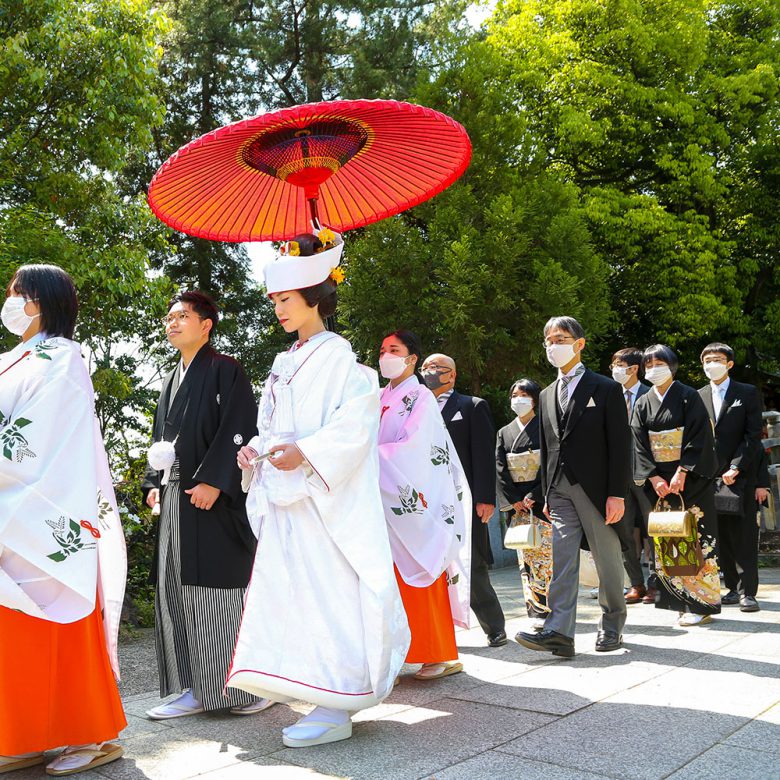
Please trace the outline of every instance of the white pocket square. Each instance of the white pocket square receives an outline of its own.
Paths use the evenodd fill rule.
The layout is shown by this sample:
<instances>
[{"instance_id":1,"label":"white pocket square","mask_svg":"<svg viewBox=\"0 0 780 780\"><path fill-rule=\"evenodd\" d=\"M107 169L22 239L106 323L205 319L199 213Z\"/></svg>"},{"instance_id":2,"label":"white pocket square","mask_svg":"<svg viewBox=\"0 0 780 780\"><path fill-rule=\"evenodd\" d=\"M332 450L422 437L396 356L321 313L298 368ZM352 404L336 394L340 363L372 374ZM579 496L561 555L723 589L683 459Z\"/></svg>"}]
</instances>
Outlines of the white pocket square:
<instances>
[{"instance_id":1,"label":"white pocket square","mask_svg":"<svg viewBox=\"0 0 780 780\"><path fill-rule=\"evenodd\" d=\"M586 407L586 408L595 407L596 405L594 399L591 397Z\"/></svg>"},{"instance_id":2,"label":"white pocket square","mask_svg":"<svg viewBox=\"0 0 780 780\"><path fill-rule=\"evenodd\" d=\"M460 420L464 420L462 414L459 410L451 419L451 423L452 422Z\"/></svg>"},{"instance_id":3,"label":"white pocket square","mask_svg":"<svg viewBox=\"0 0 780 780\"><path fill-rule=\"evenodd\" d=\"M734 407L738 407L742 405L742 403L740 399L735 399L731 406Z\"/></svg>"}]
</instances>

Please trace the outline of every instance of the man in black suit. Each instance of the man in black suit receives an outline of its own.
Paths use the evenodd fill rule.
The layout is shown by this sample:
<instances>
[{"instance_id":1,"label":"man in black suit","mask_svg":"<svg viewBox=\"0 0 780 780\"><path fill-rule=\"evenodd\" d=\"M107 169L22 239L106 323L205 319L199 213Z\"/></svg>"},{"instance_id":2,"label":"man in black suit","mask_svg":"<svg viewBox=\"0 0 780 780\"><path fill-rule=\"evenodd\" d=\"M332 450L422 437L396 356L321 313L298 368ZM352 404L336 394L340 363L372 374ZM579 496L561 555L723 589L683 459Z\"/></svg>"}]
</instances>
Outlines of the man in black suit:
<instances>
[{"instance_id":1,"label":"man in black suit","mask_svg":"<svg viewBox=\"0 0 780 780\"><path fill-rule=\"evenodd\" d=\"M553 572L548 594L548 606L552 609L540 633L517 633L516 640L525 647L566 657L573 657L579 575L580 546L584 535L593 555L599 578L599 601L602 613L596 644L596 651L612 651L622 647L622 632L627 612L623 591L623 565L620 539L613 526L623 517L630 476L630 437L625 399L619 384L584 367L580 358L586 342L583 327L572 317L553 317L544 326L544 341L549 362L558 368L558 379L542 391L539 404L541 436L541 475L546 504L544 510L553 527Z\"/></svg>"},{"instance_id":2,"label":"man in black suit","mask_svg":"<svg viewBox=\"0 0 780 780\"><path fill-rule=\"evenodd\" d=\"M648 560L650 564L650 576L646 588L640 560L643 539L647 534L647 519L652 507L642 486L638 486L632 482L626 495L625 512L623 519L617 526L621 535L624 565L631 586L625 595L626 604L643 603L655 604L655 583L653 569L654 559L653 546L648 544ZM635 347L627 347L614 353L610 366L612 378L622 386L628 416L630 420L636 401L643 395L649 391L650 387L639 380L642 358L642 351Z\"/></svg>"},{"instance_id":3,"label":"man in black suit","mask_svg":"<svg viewBox=\"0 0 780 780\"><path fill-rule=\"evenodd\" d=\"M495 427L488 404L484 399L458 393L454 388L457 372L454 360L447 355L433 354L424 361L422 368L422 378L435 395L468 481L474 503L472 521L471 607L488 638L489 647L506 645L505 619L500 603L489 579L489 565L494 562L489 539L488 523L494 512L496 500L495 451Z\"/></svg>"},{"instance_id":4,"label":"man in black suit","mask_svg":"<svg viewBox=\"0 0 780 780\"><path fill-rule=\"evenodd\" d=\"M756 597L758 585L758 551L759 531L756 521L756 482L758 461L761 455L762 407L759 391L755 386L734 381L728 375L734 364L734 353L729 345L721 343L711 343L705 347L701 354L703 369L710 382L699 390L714 426L716 455L718 466L716 473L720 478L718 494L724 492L723 485L741 498L741 505L738 512L728 511L720 495L716 494L716 510L718 510L719 562L728 592L721 600L724 605L740 604L740 611L753 612L760 610Z\"/></svg>"}]
</instances>

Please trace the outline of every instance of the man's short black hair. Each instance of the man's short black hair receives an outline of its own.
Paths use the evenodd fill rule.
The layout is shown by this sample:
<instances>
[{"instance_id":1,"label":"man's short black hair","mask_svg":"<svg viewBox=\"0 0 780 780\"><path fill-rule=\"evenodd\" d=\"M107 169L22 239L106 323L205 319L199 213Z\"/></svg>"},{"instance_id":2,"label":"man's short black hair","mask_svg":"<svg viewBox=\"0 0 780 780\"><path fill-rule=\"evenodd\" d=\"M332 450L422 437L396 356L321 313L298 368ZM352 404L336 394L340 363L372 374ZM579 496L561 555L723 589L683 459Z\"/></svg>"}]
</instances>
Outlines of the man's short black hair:
<instances>
[{"instance_id":1,"label":"man's short black hair","mask_svg":"<svg viewBox=\"0 0 780 780\"><path fill-rule=\"evenodd\" d=\"M76 288L70 276L61 268L55 265L41 264L30 264L19 267L9 285L8 292L13 287L18 295L37 302L40 310L41 331L52 337L73 338L78 311L78 302Z\"/></svg>"},{"instance_id":2,"label":"man's short black hair","mask_svg":"<svg viewBox=\"0 0 780 780\"><path fill-rule=\"evenodd\" d=\"M676 353L671 348L666 345L661 344L657 344L646 348L643 354L642 364L645 369L650 360L654 358L660 360L668 365L671 371L672 375L676 374L679 363Z\"/></svg>"},{"instance_id":3,"label":"man's short black hair","mask_svg":"<svg viewBox=\"0 0 780 780\"><path fill-rule=\"evenodd\" d=\"M545 325L543 333L545 338L550 331L556 328L560 329L566 332L575 339L585 338L585 332L581 325L575 318L568 316L556 316L549 319Z\"/></svg>"},{"instance_id":4,"label":"man's short black hair","mask_svg":"<svg viewBox=\"0 0 780 780\"><path fill-rule=\"evenodd\" d=\"M209 340L216 329L219 321L219 314L216 305L210 296L200 291L195 290L178 292L169 302L168 307L169 311L175 304L180 302L189 304L193 311L203 320L208 319L213 323L209 333Z\"/></svg>"},{"instance_id":5,"label":"man's short black hair","mask_svg":"<svg viewBox=\"0 0 780 780\"><path fill-rule=\"evenodd\" d=\"M621 362L629 366L641 366L643 355L642 351L636 347L629 347L618 350L612 355L612 363Z\"/></svg>"},{"instance_id":6,"label":"man's short black hair","mask_svg":"<svg viewBox=\"0 0 780 780\"><path fill-rule=\"evenodd\" d=\"M703 364L706 355L713 354L721 354L725 355L728 361L734 361L734 351L730 346L724 343L717 342L713 342L704 347L700 356L700 360Z\"/></svg>"}]
</instances>

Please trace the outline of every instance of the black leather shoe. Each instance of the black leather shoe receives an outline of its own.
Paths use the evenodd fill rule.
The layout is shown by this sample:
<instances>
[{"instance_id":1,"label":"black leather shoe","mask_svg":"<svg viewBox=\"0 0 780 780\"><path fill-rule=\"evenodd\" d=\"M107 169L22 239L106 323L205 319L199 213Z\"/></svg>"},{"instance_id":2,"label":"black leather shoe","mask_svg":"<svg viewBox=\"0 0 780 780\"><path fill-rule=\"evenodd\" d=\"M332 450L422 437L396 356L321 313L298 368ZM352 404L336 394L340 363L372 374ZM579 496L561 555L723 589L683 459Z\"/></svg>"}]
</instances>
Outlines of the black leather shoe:
<instances>
[{"instance_id":1,"label":"black leather shoe","mask_svg":"<svg viewBox=\"0 0 780 780\"><path fill-rule=\"evenodd\" d=\"M493 634L488 635L488 646L493 647L498 647L506 645L508 640L507 637L506 632L502 630Z\"/></svg>"},{"instance_id":2,"label":"black leather shoe","mask_svg":"<svg viewBox=\"0 0 780 780\"><path fill-rule=\"evenodd\" d=\"M615 631L607 630L600 630L599 629L595 646L595 650L599 652L608 652L620 649L623 645L623 640L622 635L618 635Z\"/></svg>"},{"instance_id":3,"label":"black leather shoe","mask_svg":"<svg viewBox=\"0 0 780 780\"><path fill-rule=\"evenodd\" d=\"M569 658L574 657L574 639L550 630L541 630L543 631L533 633L519 632L515 637L516 641L523 646L533 650L550 652L554 655Z\"/></svg>"},{"instance_id":4,"label":"black leather shoe","mask_svg":"<svg viewBox=\"0 0 780 780\"><path fill-rule=\"evenodd\" d=\"M722 597L721 601L722 605L736 605L740 603L740 594L736 591L730 590L726 595Z\"/></svg>"},{"instance_id":5,"label":"black leather shoe","mask_svg":"<svg viewBox=\"0 0 780 780\"><path fill-rule=\"evenodd\" d=\"M759 605L755 598L749 596L743 595L740 599L739 603L740 605L740 611L745 612L757 612L761 609Z\"/></svg>"}]
</instances>

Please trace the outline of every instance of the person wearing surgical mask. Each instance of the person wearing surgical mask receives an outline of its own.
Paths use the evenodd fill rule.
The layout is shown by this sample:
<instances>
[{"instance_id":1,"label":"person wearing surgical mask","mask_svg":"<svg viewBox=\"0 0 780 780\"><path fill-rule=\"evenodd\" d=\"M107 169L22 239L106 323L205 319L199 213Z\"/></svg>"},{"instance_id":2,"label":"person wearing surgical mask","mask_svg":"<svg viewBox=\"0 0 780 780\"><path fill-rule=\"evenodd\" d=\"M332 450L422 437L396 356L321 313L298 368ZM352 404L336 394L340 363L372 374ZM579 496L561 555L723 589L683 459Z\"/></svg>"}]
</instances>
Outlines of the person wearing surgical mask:
<instances>
[{"instance_id":1,"label":"person wearing surgical mask","mask_svg":"<svg viewBox=\"0 0 780 780\"><path fill-rule=\"evenodd\" d=\"M489 567L494 561L490 540L489 524L495 513L496 501L496 480L494 458L496 432L489 404L485 399L459 392L455 387L457 379L457 365L451 356L435 352L427 357L422 366L423 380L436 397L440 411L464 468L472 496L471 549L471 607L486 636L488 647L499 647L507 644L506 621L499 599L490 580Z\"/></svg>"},{"instance_id":2,"label":"person wearing surgical mask","mask_svg":"<svg viewBox=\"0 0 780 780\"><path fill-rule=\"evenodd\" d=\"M499 503L503 511L514 510L513 523L533 512L541 530L542 542L540 547L523 551L517 550L521 579L528 617L535 620L534 626L540 629L548 612L547 597L552 570L552 530L549 522L540 511L544 503L539 470L539 423L536 411L541 387L533 380L524 378L515 382L510 391L509 403L515 418L498 432L496 446L496 463Z\"/></svg>"},{"instance_id":3,"label":"person wearing surgical mask","mask_svg":"<svg viewBox=\"0 0 780 780\"><path fill-rule=\"evenodd\" d=\"M421 346L417 335L407 330L398 330L385 337L381 345L379 363L381 375L389 381L380 395L381 416L378 439L380 489L397 582L411 632L411 642L405 661L410 664L423 664L414 677L425 682L462 672L455 640L455 624L469 627L469 558L471 498L460 461L431 391L421 381L417 368L421 362Z\"/></svg>"},{"instance_id":4,"label":"person wearing surgical mask","mask_svg":"<svg viewBox=\"0 0 780 780\"><path fill-rule=\"evenodd\" d=\"M674 494L668 503L674 511L683 505L697 520L691 539L694 544L694 532L701 548L702 563L696 575L677 576L675 569L682 564L679 558L681 547L670 542L664 537L655 537L656 573L659 584L656 608L677 611L679 626L688 627L707 624L721 609L719 574L717 559L717 526L714 497L714 478L716 465L712 425L703 400L697 391L675 379L679 359L670 347L658 343L644 350L642 361L646 378L654 387L637 401L631 422L634 445L634 480L644 485L648 498L654 503Z\"/></svg>"},{"instance_id":5,"label":"person wearing surgical mask","mask_svg":"<svg viewBox=\"0 0 780 780\"><path fill-rule=\"evenodd\" d=\"M5 328L20 339L16 347L0 355L0 574L0 775L46 763L48 775L68 775L111 763L121 757L123 748L114 741L127 724L118 690L118 634L126 580L126 549L106 454L95 414L93 385L79 345L74 340L79 298L72 278L55 265L33 264L17 268L8 286L0 317ZM45 757L44 752L67 745L56 757Z\"/></svg>"},{"instance_id":6,"label":"person wearing surgical mask","mask_svg":"<svg viewBox=\"0 0 780 780\"><path fill-rule=\"evenodd\" d=\"M626 497L626 509L622 529L623 559L630 586L625 595L626 604L646 603L654 605L656 594L654 572L654 560L652 544L647 543L647 519L652 506L648 500L642 487L632 483ZM650 386L641 382L639 378L642 360L642 351L635 347L628 347L619 350L613 354L610 369L612 378L622 386L629 421L637 400L650 390ZM641 562L641 554L644 547L650 571L646 587Z\"/></svg>"},{"instance_id":7,"label":"person wearing surgical mask","mask_svg":"<svg viewBox=\"0 0 780 780\"><path fill-rule=\"evenodd\" d=\"M540 632L519 632L515 638L524 647L565 657L574 657L580 554L581 545L586 542L592 553L599 579L599 603L601 614L595 648L599 652L612 652L622 647L622 634L627 612L623 589L624 575L620 536L616 526L622 519L630 477L630 439L626 406L620 385L608 378L587 369L581 361L586 342L584 329L574 317L556 316L545 323L543 347L548 360L557 370L557 379L541 392L539 401L541 482L544 499L543 513L551 522L554 565L547 600L549 613Z\"/></svg>"},{"instance_id":8,"label":"person wearing surgical mask","mask_svg":"<svg viewBox=\"0 0 780 780\"><path fill-rule=\"evenodd\" d=\"M754 612L760 609L756 597L758 585L758 553L759 531L756 521L756 484L761 457L762 403L758 387L732 380L730 373L734 366L734 352L728 344L716 342L707 345L701 353L702 368L709 381L699 392L711 419L714 429L718 484L715 499L718 518L719 563L728 593L721 599L724 605L739 605L742 612ZM728 494L737 494L741 500L738 511L729 505Z\"/></svg>"}]
</instances>

